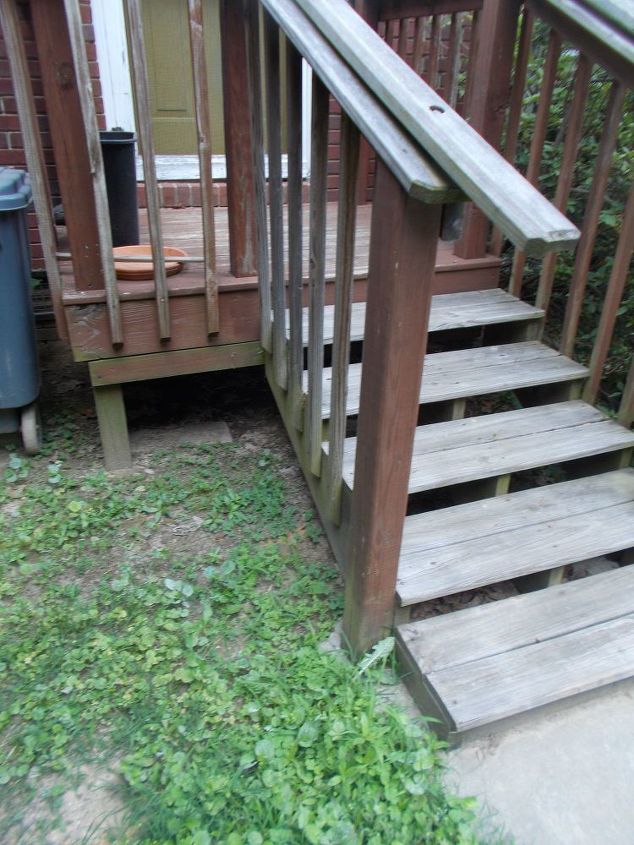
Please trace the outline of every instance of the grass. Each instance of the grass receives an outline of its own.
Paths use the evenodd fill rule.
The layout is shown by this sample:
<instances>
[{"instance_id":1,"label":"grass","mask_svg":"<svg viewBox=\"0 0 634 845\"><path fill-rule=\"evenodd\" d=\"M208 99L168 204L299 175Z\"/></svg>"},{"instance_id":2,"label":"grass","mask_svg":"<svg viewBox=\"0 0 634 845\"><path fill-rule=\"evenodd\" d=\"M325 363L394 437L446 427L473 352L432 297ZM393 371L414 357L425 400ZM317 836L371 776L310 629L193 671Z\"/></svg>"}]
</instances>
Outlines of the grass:
<instances>
[{"instance_id":1,"label":"grass","mask_svg":"<svg viewBox=\"0 0 634 845\"><path fill-rule=\"evenodd\" d=\"M45 842L45 823L28 815L35 796L45 796L54 808L77 780L83 764L95 764L115 771L121 815L109 840L121 844L229 845L469 843L477 841L473 802L448 796L442 784L442 746L431 734L379 699L388 656L363 673L339 655L319 649L341 616L342 589L315 518L272 452L227 444L155 454L145 472L123 478L72 469L72 463L41 458L29 460L13 455L0 487L0 780L4 794L0 840Z\"/></svg>"}]
</instances>

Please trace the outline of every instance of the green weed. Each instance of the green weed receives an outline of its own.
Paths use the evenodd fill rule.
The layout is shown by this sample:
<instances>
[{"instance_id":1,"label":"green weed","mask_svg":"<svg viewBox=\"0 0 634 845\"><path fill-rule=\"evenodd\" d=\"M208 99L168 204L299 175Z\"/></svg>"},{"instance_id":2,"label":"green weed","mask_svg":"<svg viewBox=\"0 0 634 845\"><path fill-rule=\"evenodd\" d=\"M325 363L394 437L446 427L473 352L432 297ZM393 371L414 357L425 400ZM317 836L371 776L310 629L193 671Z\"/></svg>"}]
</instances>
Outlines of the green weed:
<instances>
[{"instance_id":1,"label":"green weed","mask_svg":"<svg viewBox=\"0 0 634 845\"><path fill-rule=\"evenodd\" d=\"M116 761L125 816L118 842L130 845L227 843L231 845L282 845L286 843L357 843L361 845L474 842L472 802L447 796L441 781L441 745L432 735L377 700L378 681L389 650L385 646L359 669L338 656L318 649L341 614L342 585L329 561L319 559L320 530L312 512L295 506L273 454L246 455L233 445L184 449L158 457L153 474L118 480L101 473L75 477L62 465L33 461L9 468L0 497L0 781L7 796L3 833L22 812L39 777L52 774L69 784L83 760ZM157 534L196 516L203 542L184 553L177 539L155 546Z\"/></svg>"}]
</instances>

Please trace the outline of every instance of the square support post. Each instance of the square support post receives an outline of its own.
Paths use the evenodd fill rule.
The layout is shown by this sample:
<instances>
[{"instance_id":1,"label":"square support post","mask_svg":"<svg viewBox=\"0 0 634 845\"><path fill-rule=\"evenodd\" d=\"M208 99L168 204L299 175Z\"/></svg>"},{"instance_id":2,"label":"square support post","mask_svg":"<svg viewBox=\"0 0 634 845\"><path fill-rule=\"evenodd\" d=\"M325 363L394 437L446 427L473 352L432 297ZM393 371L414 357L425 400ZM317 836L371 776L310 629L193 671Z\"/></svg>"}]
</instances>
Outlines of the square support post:
<instances>
[{"instance_id":1,"label":"square support post","mask_svg":"<svg viewBox=\"0 0 634 845\"><path fill-rule=\"evenodd\" d=\"M362 654L391 630L394 618L395 589L403 528L407 505L408 487L414 436L418 418L420 387L427 342L427 332L442 206L424 204L409 197L382 162L378 162L376 188L372 221L362 375L346 586L344 633L354 655Z\"/></svg>"},{"instance_id":2,"label":"square support post","mask_svg":"<svg viewBox=\"0 0 634 845\"><path fill-rule=\"evenodd\" d=\"M220 14L226 159L227 165L227 200L228 204L231 272L236 278L257 275L255 240L255 192L253 176L252 126L250 113L246 105L249 101L249 86L246 39L245 11L240 0L220 0Z\"/></svg>"},{"instance_id":3,"label":"square support post","mask_svg":"<svg viewBox=\"0 0 634 845\"><path fill-rule=\"evenodd\" d=\"M469 71L473 78L468 81L468 96L465 105L465 118L496 150L500 147L505 117L509 105L514 52L521 0L484 0L470 48L476 52ZM468 204L465 210L463 234L455 246L455 254L463 258L483 257L486 253L489 227L489 220L474 204Z\"/></svg>"}]
</instances>

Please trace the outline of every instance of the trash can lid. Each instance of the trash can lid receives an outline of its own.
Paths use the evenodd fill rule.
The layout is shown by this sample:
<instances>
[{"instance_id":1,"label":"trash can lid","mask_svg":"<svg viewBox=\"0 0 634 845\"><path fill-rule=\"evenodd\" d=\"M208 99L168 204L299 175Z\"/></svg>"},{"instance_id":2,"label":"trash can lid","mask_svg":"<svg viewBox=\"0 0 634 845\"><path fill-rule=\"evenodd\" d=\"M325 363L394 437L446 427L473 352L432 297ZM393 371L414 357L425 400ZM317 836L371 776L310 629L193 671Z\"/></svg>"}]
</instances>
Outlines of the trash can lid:
<instances>
[{"instance_id":1,"label":"trash can lid","mask_svg":"<svg viewBox=\"0 0 634 845\"><path fill-rule=\"evenodd\" d=\"M0 167L0 211L18 210L26 207L31 203L32 193L29 174L25 171L8 167Z\"/></svg>"}]
</instances>

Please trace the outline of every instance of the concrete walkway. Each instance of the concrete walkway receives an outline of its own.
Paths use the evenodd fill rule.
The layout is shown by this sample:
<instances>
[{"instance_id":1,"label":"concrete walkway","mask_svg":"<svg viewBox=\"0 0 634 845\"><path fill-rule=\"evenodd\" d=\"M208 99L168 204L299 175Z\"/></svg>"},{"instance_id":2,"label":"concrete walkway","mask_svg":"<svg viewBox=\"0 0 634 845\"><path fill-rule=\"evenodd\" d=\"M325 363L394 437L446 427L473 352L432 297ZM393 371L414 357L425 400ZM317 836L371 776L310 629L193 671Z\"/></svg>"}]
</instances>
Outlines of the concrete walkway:
<instances>
[{"instance_id":1,"label":"concrete walkway","mask_svg":"<svg viewBox=\"0 0 634 845\"><path fill-rule=\"evenodd\" d=\"M519 725L469 741L449 754L448 785L460 794L478 796L488 826L508 833L517 845L634 845L634 681L627 681L576 703L550 712L534 713Z\"/></svg>"}]
</instances>

